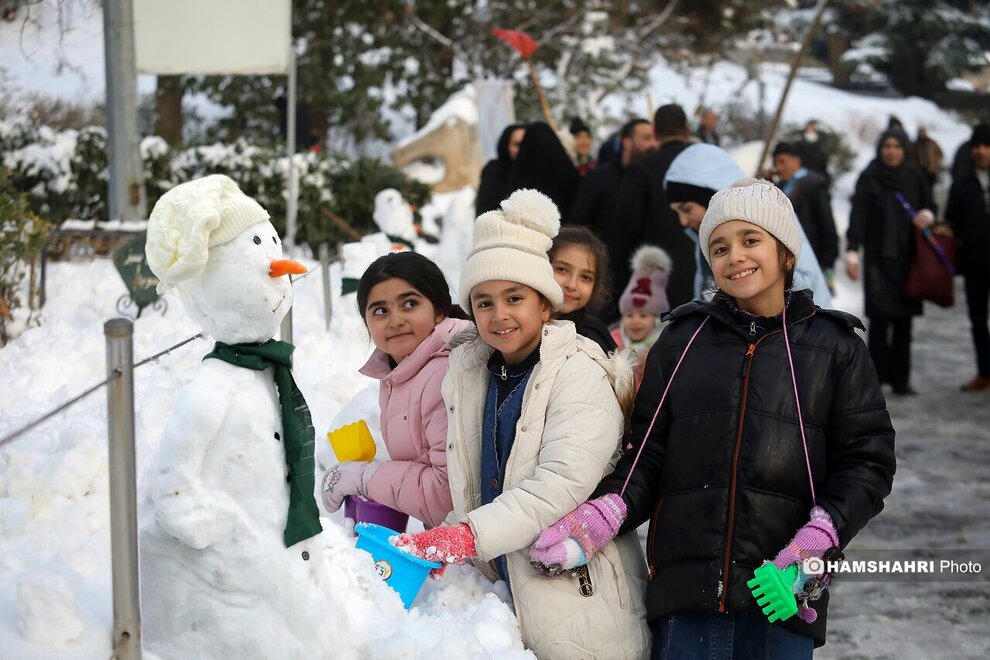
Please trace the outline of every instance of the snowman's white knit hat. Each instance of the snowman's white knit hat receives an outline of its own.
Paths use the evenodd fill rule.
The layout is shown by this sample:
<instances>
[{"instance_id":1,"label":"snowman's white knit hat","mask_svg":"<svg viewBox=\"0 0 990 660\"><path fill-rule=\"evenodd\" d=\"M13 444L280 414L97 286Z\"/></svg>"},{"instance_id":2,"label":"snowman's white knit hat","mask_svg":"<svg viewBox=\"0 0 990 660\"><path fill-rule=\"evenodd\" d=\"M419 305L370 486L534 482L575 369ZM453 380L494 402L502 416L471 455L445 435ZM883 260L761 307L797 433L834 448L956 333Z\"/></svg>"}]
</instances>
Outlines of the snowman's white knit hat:
<instances>
[{"instance_id":1,"label":"snowman's white knit hat","mask_svg":"<svg viewBox=\"0 0 990 660\"><path fill-rule=\"evenodd\" d=\"M226 176L217 174L204 177L180 184L167 191L156 203L149 217L146 246L145 250L149 266L160 281L158 288L160 294L168 284L175 284L197 275L207 263L209 248L230 241L250 226L269 219L270 215L258 202L244 194L233 180Z\"/></svg>"},{"instance_id":2,"label":"snowman's white knit hat","mask_svg":"<svg viewBox=\"0 0 990 660\"><path fill-rule=\"evenodd\" d=\"M538 291L550 301L555 311L563 304L563 292L555 279L547 253L560 227L560 213L549 197L535 190L521 188L501 203L500 209L483 213L475 222L472 249L463 268L458 291L460 303L465 310L470 310L470 292L478 284L485 281L504 280L524 284Z\"/></svg>"},{"instance_id":3,"label":"snowman's white knit hat","mask_svg":"<svg viewBox=\"0 0 990 660\"><path fill-rule=\"evenodd\" d=\"M726 222L740 220L759 226L779 240L794 256L795 262L800 256L801 238L795 213L791 201L781 189L766 180L748 178L737 181L730 186L719 191L712 197L699 229L699 243L703 256L712 265L708 247L711 235L716 227Z\"/></svg>"}]
</instances>

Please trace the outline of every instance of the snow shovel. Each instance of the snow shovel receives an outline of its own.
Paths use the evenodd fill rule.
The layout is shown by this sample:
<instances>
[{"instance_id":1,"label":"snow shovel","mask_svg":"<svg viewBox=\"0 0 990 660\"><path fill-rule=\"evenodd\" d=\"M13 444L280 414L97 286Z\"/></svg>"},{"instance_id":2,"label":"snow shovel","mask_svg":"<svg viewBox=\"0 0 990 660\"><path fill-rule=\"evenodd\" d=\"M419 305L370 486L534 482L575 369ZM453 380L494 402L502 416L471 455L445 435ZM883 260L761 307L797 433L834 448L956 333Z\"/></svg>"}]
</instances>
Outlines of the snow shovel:
<instances>
[{"instance_id":1,"label":"snow shovel","mask_svg":"<svg viewBox=\"0 0 990 660\"><path fill-rule=\"evenodd\" d=\"M747 584L760 607L771 623L788 619L798 612L798 605L792 589L797 576L798 566L794 564L790 565L786 570L781 570L771 563L767 563L755 570L753 579L749 580Z\"/></svg>"},{"instance_id":2,"label":"snow shovel","mask_svg":"<svg viewBox=\"0 0 990 660\"><path fill-rule=\"evenodd\" d=\"M364 419L341 427L327 434L328 439L339 462L353 461L370 462L376 457L376 446L366 422Z\"/></svg>"}]
</instances>

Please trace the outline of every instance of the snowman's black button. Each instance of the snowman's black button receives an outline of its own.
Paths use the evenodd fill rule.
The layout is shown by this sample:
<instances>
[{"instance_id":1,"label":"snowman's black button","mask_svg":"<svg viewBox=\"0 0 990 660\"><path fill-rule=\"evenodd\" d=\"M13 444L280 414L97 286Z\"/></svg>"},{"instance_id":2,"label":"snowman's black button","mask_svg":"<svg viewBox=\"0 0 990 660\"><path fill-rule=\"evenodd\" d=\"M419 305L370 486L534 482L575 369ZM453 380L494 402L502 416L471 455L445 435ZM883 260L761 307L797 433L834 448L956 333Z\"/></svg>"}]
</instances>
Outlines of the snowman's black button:
<instances>
[{"instance_id":1,"label":"snowman's black button","mask_svg":"<svg viewBox=\"0 0 990 660\"><path fill-rule=\"evenodd\" d=\"M308 551L303 551L302 554L302 559L308 561L310 557L310 553L309 555Z\"/></svg>"}]
</instances>

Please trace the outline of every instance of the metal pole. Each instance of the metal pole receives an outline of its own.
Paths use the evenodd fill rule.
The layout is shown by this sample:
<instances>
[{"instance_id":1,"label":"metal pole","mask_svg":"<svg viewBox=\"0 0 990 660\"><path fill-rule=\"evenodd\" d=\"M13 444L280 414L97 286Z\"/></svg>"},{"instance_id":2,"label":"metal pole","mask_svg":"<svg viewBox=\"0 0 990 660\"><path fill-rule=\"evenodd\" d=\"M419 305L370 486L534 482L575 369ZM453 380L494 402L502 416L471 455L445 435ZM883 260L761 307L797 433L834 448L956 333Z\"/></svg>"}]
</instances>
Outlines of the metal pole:
<instances>
[{"instance_id":1,"label":"metal pole","mask_svg":"<svg viewBox=\"0 0 990 660\"><path fill-rule=\"evenodd\" d=\"M289 160L288 169L288 197L287 204L285 245L291 250L295 245L297 218L297 201L298 197L297 174L294 162L294 156L296 148L296 64L294 48L290 39L287 112L287 147Z\"/></svg>"},{"instance_id":2,"label":"metal pole","mask_svg":"<svg viewBox=\"0 0 990 660\"><path fill-rule=\"evenodd\" d=\"M764 146L754 174L758 178L763 168L763 164L770 151L771 145L775 137L787 98L798 69L803 58L818 27L821 18L829 0L818 0L813 17L804 36L800 47L791 65L788 78L786 82L775 114L773 118L769 129L765 134Z\"/></svg>"},{"instance_id":3,"label":"metal pole","mask_svg":"<svg viewBox=\"0 0 990 660\"><path fill-rule=\"evenodd\" d=\"M329 254L329 246L325 243L321 243L319 247L319 257L321 264L322 271L323 289L325 312L325 317L326 331L330 329L332 313L332 302L331 279L329 269L330 265Z\"/></svg>"},{"instance_id":4,"label":"metal pole","mask_svg":"<svg viewBox=\"0 0 990 660\"><path fill-rule=\"evenodd\" d=\"M129 319L117 318L104 323L107 348L109 459L112 571L113 591L113 658L121 660L138 660L142 657L141 644L141 623L139 593L139 563L138 559L133 374L133 324Z\"/></svg>"},{"instance_id":5,"label":"metal pole","mask_svg":"<svg viewBox=\"0 0 990 660\"><path fill-rule=\"evenodd\" d=\"M106 82L106 112L107 116L109 180L108 198L109 220L139 220L145 218L145 194L137 124L137 100L133 10L131 0L104 0L104 27Z\"/></svg>"},{"instance_id":6,"label":"metal pole","mask_svg":"<svg viewBox=\"0 0 990 660\"><path fill-rule=\"evenodd\" d=\"M291 305L282 321L280 328L280 340L289 343L293 343L293 319L292 315L293 313ZM290 282L291 286L292 276L288 275Z\"/></svg>"}]
</instances>

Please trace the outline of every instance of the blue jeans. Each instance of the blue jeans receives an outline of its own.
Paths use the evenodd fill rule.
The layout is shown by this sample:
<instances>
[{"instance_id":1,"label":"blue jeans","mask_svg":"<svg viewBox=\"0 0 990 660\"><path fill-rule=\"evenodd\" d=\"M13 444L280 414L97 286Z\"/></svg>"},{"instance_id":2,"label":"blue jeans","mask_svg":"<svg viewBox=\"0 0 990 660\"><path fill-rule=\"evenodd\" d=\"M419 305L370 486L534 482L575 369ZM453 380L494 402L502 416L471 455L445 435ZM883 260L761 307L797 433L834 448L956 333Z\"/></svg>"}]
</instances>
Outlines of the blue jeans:
<instances>
[{"instance_id":1,"label":"blue jeans","mask_svg":"<svg viewBox=\"0 0 990 660\"><path fill-rule=\"evenodd\" d=\"M722 614L711 612L687 612L674 614L654 620L651 624L653 636L652 660L754 660L762 658L768 660L806 660L813 657L814 638L790 631L779 623L771 624L765 618L746 613Z\"/></svg>"}]
</instances>

